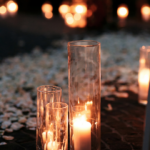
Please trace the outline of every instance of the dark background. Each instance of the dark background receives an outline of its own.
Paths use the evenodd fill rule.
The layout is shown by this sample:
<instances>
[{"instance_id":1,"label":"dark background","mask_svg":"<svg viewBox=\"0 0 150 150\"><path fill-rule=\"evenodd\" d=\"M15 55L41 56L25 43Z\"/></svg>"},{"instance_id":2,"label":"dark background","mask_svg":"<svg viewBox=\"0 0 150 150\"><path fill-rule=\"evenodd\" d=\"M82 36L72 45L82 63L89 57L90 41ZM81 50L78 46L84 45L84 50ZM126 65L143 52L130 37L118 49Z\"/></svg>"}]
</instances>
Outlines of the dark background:
<instances>
[{"instance_id":1,"label":"dark background","mask_svg":"<svg viewBox=\"0 0 150 150\"><path fill-rule=\"evenodd\" d=\"M19 8L19 12L26 13L40 14L41 12L41 6L44 2L48 2L48 1L42 0L16 0L17 4L18 2ZM113 14L115 17L116 15L116 11L118 6L123 3L127 5L128 6L130 11L129 16L133 16L136 15L136 10L139 4L144 3L149 3L150 5L150 0L112 0ZM49 1L53 6L53 10L54 14L58 14L58 8L63 1L64 0L52 0L50 1ZM97 3L97 1L101 1L105 2L108 0L92 0L93 3Z\"/></svg>"}]
</instances>

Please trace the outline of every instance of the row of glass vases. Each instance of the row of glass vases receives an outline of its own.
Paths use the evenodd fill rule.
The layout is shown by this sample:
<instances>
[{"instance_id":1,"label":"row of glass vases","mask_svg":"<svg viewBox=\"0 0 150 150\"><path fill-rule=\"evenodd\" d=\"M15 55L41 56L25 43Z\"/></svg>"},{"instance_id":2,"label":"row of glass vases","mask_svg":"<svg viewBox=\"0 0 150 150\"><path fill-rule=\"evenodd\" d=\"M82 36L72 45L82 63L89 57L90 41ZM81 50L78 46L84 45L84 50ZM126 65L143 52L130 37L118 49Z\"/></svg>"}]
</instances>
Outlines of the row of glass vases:
<instances>
[{"instance_id":1,"label":"row of glass vases","mask_svg":"<svg viewBox=\"0 0 150 150\"><path fill-rule=\"evenodd\" d=\"M75 41L68 43L68 68L69 106L69 138L69 150L100 150L100 96L101 75L100 54L100 43L93 41ZM37 88L37 118L36 149L39 150L68 150L68 105L62 102L62 90L60 87L44 85Z\"/></svg>"}]
</instances>

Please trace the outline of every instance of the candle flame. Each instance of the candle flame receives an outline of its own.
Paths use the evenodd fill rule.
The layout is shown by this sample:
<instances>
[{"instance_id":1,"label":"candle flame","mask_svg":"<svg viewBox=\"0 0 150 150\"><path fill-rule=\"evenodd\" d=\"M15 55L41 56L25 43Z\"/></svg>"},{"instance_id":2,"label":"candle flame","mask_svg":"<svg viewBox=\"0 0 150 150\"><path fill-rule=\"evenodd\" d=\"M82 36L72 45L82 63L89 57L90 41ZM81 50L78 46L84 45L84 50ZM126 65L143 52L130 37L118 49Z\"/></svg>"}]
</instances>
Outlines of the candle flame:
<instances>
[{"instance_id":1,"label":"candle flame","mask_svg":"<svg viewBox=\"0 0 150 150\"><path fill-rule=\"evenodd\" d=\"M126 18L128 16L129 12L127 7L125 6L120 6L119 8L118 6L117 13L118 17L122 18Z\"/></svg>"}]
</instances>

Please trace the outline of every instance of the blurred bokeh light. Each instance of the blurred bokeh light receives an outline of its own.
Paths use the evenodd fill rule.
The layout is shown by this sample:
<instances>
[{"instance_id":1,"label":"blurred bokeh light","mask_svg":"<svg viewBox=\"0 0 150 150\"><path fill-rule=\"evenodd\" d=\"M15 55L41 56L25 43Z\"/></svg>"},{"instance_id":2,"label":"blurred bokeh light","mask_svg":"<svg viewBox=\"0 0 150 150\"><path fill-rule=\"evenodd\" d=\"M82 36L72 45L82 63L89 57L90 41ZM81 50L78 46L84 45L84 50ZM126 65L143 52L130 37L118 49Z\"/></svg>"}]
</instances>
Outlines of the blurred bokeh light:
<instances>
[{"instance_id":1,"label":"blurred bokeh light","mask_svg":"<svg viewBox=\"0 0 150 150\"><path fill-rule=\"evenodd\" d=\"M18 4L16 2L12 1L8 1L7 4L7 9L10 14L12 14L12 15L17 13L18 9Z\"/></svg>"},{"instance_id":2,"label":"blurred bokeh light","mask_svg":"<svg viewBox=\"0 0 150 150\"><path fill-rule=\"evenodd\" d=\"M127 6L123 5L122 5L118 7L117 12L118 17L123 19L128 17L129 11Z\"/></svg>"},{"instance_id":3,"label":"blurred bokeh light","mask_svg":"<svg viewBox=\"0 0 150 150\"><path fill-rule=\"evenodd\" d=\"M141 8L141 12L143 20L145 21L149 21L150 17L150 6L148 5L143 5Z\"/></svg>"}]
</instances>

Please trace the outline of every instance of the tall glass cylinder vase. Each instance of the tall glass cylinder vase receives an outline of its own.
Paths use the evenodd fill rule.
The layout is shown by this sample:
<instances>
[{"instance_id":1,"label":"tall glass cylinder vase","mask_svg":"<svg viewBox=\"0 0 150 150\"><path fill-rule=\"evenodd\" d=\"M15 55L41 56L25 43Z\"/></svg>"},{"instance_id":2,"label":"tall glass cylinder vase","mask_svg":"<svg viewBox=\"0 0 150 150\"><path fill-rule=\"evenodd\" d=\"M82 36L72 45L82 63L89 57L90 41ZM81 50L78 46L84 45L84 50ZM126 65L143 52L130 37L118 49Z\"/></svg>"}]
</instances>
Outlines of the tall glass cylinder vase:
<instances>
[{"instance_id":1,"label":"tall glass cylinder vase","mask_svg":"<svg viewBox=\"0 0 150 150\"><path fill-rule=\"evenodd\" d=\"M37 88L37 122L36 139L36 150L44 150L44 146L46 142L46 125L45 121L46 111L46 104L50 103L51 102L60 102L62 98L62 89L60 87L54 86L44 85Z\"/></svg>"},{"instance_id":2,"label":"tall glass cylinder vase","mask_svg":"<svg viewBox=\"0 0 150 150\"><path fill-rule=\"evenodd\" d=\"M70 137L70 150L100 150L100 125L101 125L100 121L101 109L100 111L101 103L101 94L100 96L101 91L100 87L101 83L101 73L100 50L100 43L95 41L91 41L87 40L88 41L77 41L69 42L68 45L68 70L69 92L69 115Z\"/></svg>"},{"instance_id":3,"label":"tall glass cylinder vase","mask_svg":"<svg viewBox=\"0 0 150 150\"><path fill-rule=\"evenodd\" d=\"M138 82L139 86L139 103L145 105L147 104L148 92L149 87L150 75L150 46L142 46L140 50L140 54L139 67Z\"/></svg>"}]
</instances>

